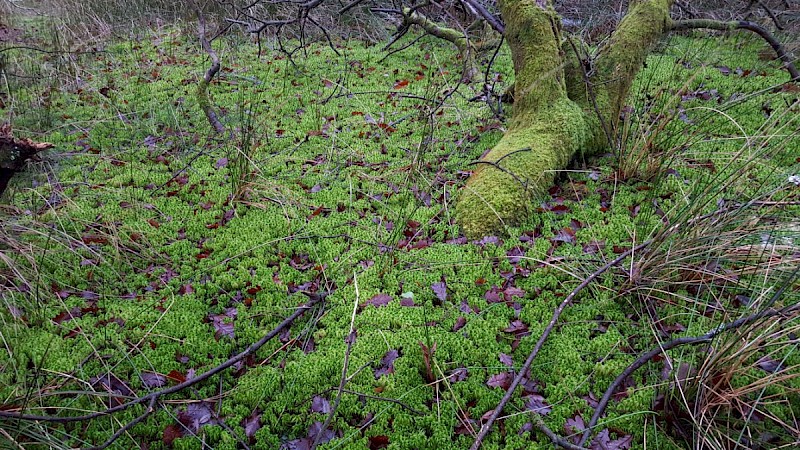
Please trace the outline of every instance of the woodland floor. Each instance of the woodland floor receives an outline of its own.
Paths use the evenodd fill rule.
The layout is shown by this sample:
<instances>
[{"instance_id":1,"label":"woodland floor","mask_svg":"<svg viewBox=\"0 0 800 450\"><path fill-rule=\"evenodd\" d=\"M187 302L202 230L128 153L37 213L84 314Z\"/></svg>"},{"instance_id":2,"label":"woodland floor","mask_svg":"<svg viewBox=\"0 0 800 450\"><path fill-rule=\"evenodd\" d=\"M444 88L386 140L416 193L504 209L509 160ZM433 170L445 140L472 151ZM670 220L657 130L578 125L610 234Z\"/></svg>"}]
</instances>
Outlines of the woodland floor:
<instances>
[{"instance_id":1,"label":"woodland floor","mask_svg":"<svg viewBox=\"0 0 800 450\"><path fill-rule=\"evenodd\" d=\"M484 415L495 407L562 299L597 268L676 222L689 205L704 202L704 212L749 199L798 200L800 189L786 179L798 173L798 90L774 62L759 60L760 43L741 37L672 37L661 54L653 54L635 86L624 153L634 158L644 146L662 153L647 181L621 176L615 153L575 163L535 206L530 220L504 235L469 241L460 235L452 213L453 203L475 160L502 135L504 122L482 102L467 101L480 94L479 86L458 84L460 68L449 46L429 39L391 56L357 42L310 46L289 57L267 46L259 56L253 43L217 42L224 69L208 90L229 132L215 136L202 114L193 93L209 61L194 39L165 28L77 56L10 51L2 101L16 134L57 145L30 174L19 176L4 197L3 287L0 368L0 409L66 416L96 411L200 375L254 343L314 294L329 293L324 303L241 363L215 377L161 400L157 412L124 433L114 445L120 448L307 448L321 433L322 448L468 448ZM548 440L533 427L533 414L565 437L582 431L608 384L641 353L675 337L700 335L746 312L755 298L775 287L717 261L685 259L634 278L631 267L649 267L636 256L598 278L567 309L484 448L551 448ZM592 448L684 448L688 444L674 431L680 418L662 398L670 390L668 362L697 366L699 351L677 348L669 359L655 358L626 381L597 427ZM18 441L67 448L99 445L145 409L143 405L89 422L59 426L0 419L0 426ZM775 388L758 414L778 416L788 427L763 430L789 443L800 412L798 393ZM800 353L751 354L738 378L768 377L800 364ZM513 81L509 58L501 51L488 80L498 94ZM797 256L800 230L778 236L753 236L750 244L780 238ZM766 142L748 164L734 165L749 140ZM797 283L788 287L787 303L798 301ZM347 352L347 384L338 390Z\"/></svg>"}]
</instances>

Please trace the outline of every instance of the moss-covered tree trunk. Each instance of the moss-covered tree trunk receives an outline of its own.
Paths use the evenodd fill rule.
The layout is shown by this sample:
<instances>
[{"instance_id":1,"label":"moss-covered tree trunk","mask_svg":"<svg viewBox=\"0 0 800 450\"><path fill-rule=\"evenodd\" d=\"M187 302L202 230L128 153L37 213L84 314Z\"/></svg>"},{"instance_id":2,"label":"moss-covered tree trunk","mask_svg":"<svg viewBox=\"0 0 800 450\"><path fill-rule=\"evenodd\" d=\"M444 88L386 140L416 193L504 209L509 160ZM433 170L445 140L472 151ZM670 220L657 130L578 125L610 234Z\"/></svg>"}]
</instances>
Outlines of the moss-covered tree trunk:
<instances>
[{"instance_id":1,"label":"moss-covered tree trunk","mask_svg":"<svg viewBox=\"0 0 800 450\"><path fill-rule=\"evenodd\" d=\"M671 0L645 0L631 3L628 13L594 62L594 67L583 69L572 47L580 48L581 43L567 41L562 35L559 18L547 0L500 0L499 5L505 24L505 35L512 54L515 74L515 104L508 130L495 147L478 162L474 171L460 195L456 207L457 218L467 236L474 237L502 232L506 226L514 225L529 213L532 200L546 191L553 181L557 171L563 169L577 152L592 153L607 145L607 135L612 133L634 77L641 67L651 47L668 29Z\"/></svg>"}]
</instances>

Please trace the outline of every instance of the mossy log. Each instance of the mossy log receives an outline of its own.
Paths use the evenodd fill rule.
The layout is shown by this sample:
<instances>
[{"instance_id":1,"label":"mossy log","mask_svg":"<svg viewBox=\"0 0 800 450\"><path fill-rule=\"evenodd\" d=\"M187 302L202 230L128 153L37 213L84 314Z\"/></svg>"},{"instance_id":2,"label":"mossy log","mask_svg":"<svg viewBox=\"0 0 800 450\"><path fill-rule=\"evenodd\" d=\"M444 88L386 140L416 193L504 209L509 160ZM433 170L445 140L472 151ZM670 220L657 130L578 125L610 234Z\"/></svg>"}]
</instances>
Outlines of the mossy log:
<instances>
[{"instance_id":1,"label":"mossy log","mask_svg":"<svg viewBox=\"0 0 800 450\"><path fill-rule=\"evenodd\" d=\"M632 82L652 47L669 28L669 10L673 0L645 0L631 3L627 14L596 59L592 68L586 68L576 53L582 46L564 38L561 29L561 21L549 2L542 0L500 0L499 6L505 21L505 36L511 51L515 74L514 107L508 130L495 147L482 157L460 194L456 207L456 217L465 234L471 238L503 232L507 226L516 225L530 213L532 200L544 193L553 182L557 171L562 170L576 153L594 153L607 146Z\"/></svg>"}]
</instances>

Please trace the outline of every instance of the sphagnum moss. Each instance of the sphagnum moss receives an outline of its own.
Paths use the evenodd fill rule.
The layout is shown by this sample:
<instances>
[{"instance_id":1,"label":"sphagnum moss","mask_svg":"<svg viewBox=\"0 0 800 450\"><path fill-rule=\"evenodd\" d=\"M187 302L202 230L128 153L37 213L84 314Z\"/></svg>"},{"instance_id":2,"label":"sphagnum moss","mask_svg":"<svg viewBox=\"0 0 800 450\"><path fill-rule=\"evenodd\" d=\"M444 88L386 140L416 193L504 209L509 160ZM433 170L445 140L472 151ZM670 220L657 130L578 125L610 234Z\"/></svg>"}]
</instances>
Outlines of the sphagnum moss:
<instances>
[{"instance_id":1,"label":"sphagnum moss","mask_svg":"<svg viewBox=\"0 0 800 450\"><path fill-rule=\"evenodd\" d=\"M310 410L310 402L318 394L332 400L341 370L352 306L383 292L394 298L387 307L359 306L355 326L358 332L348 375L361 370L346 387L352 391L398 399L424 415L420 417L395 404L345 393L333 424L342 437L329 445L345 448L367 448L368 437L387 435L396 448L437 448L469 445L470 437L454 433L463 418L476 420L497 404L503 390L486 385L490 376L511 370L497 356L509 353L518 368L558 302L579 281L554 267L564 264L570 273L583 275L598 263L615 257L614 246L627 247L661 223L646 203L658 198L662 205L680 203L677 193L705 175L703 168L679 168L651 191L614 181L611 171L601 167L599 180L586 179L588 196L567 206L572 210L562 217L547 212L514 224L516 233L540 231L531 242L508 236L501 245L447 244L441 241L460 237L451 220L459 170L502 139L500 131L480 132L490 121L479 107L456 96L443 110L432 138L445 147L429 149L417 167L399 170L425 136L417 102L395 94L427 95L431 78L446 85L442 70L458 73L458 67L436 67L432 60L449 60L449 50L433 41L377 64L369 49L353 43L343 59L322 47L310 49L305 66L294 69L285 57L267 56L262 64L238 68L210 87L216 103L234 111L244 85L234 75L253 77L263 108L255 119L260 143L253 158L259 172L250 197L237 204L227 203L230 170L216 165L230 143L208 138L192 98L191 83L204 63L202 55L186 56L187 65L165 63L159 50L146 43L110 47L99 63L110 65L111 75L85 80L92 92L109 87L119 111L102 98L65 91L52 94L67 119L44 139L81 154L59 162L59 177L68 190L72 206L46 213L48 223L68 222L72 213L83 221L74 227L79 240L84 223L123 223L122 244L132 245L134 233L160 257L145 262L113 257L76 271L88 255L74 252L41 263L48 279L69 290L101 290L100 281L114 285L98 313L55 327L51 320L65 308L52 298L40 300L46 315L4 338L13 341L19 368L30 363L51 373L70 373L99 343L117 365L109 366L93 360L75 373L85 380L110 368L133 380L140 371L202 373L262 336L303 300L294 290L337 287L322 313L263 348L241 373L224 373L219 380L197 388L202 398L213 398L221 392L220 417L235 432L207 425L201 437L216 448L232 448L244 434L243 422L256 410L262 413L255 448L272 448L307 435L309 426L325 417ZM633 321L628 297L619 298L620 278L609 275L597 281L597 290L584 292L546 345L532 373L553 411L544 418L557 431L578 412L591 413L584 396L596 395L650 340L641 323ZM609 410L609 422L640 441L654 392L638 385ZM507 436L491 435L486 448L544 446L539 434L519 433L530 416L517 413L506 420ZM133 429L134 439L159 447L164 432L182 406L169 406ZM668 49L659 64L652 56L643 87L674 76L682 83L688 72ZM743 90L750 78L725 76L709 64L701 72L725 99ZM730 109L750 135L757 129L764 114L757 98ZM525 291L518 310L485 299L492 285L504 288L509 283ZM234 339L216 334L208 316L235 307ZM735 135L737 126L713 116L703 120L693 112L688 116L707 132ZM564 243L554 250L551 238L573 218L584 223L573 244ZM426 382L420 344L436 345L437 383ZM532 331L514 350L512 333L502 331L518 319ZM387 350L400 350L392 371L376 379L374 374ZM345 72L344 95L320 105L332 93L322 80L337 80ZM103 440L116 430L99 423L77 439ZM681 317L692 304L662 304L665 317ZM693 153L716 159L717 143L698 143ZM199 448L202 438L188 435L174 442L174 448ZM447 301L439 303L430 287L444 278L448 288ZM512 264L505 253L519 245L530 260ZM696 317L685 334L706 332L710 321ZM602 241L606 247L592 255L582 254L586 240ZM773 70L752 77L765 86L778 80ZM647 428L648 442L668 442L670 437ZM399 306L402 292L414 292L415 307ZM510 81L510 60L504 52L498 67ZM658 369L643 372L645 385L659 382ZM73 293L66 305L85 308L85 300ZM20 195L13 201L33 210L40 206ZM64 337L78 323L85 334L78 339ZM455 369L467 369L468 377L461 382L452 376ZM431 195L430 208L410 187ZM372 426L359 430L368 413L375 414ZM231 55L252 55L247 48L230 48ZM755 63L742 57L726 64L746 66ZM113 246L101 244L94 251L109 255ZM63 407L55 396L36 400ZM24 368L15 381L27 389ZM40 94L34 85L23 94L31 98ZM224 213L235 209L235 216L222 225ZM50 192L40 186L31 192L46 197ZM391 95L362 95L363 91L383 91ZM636 204L643 205L637 218L630 215ZM458 317L464 317L464 326L453 332ZM411 81L401 90L393 87L400 80ZM393 132L378 126L396 121ZM233 114L222 118L235 129ZM361 288L357 299L353 272ZM102 322L118 318L124 326ZM150 73L161 62L159 77ZM167 267L176 273L166 282ZM410 246L394 248L404 238ZM146 71L137 62L149 61Z\"/></svg>"}]
</instances>

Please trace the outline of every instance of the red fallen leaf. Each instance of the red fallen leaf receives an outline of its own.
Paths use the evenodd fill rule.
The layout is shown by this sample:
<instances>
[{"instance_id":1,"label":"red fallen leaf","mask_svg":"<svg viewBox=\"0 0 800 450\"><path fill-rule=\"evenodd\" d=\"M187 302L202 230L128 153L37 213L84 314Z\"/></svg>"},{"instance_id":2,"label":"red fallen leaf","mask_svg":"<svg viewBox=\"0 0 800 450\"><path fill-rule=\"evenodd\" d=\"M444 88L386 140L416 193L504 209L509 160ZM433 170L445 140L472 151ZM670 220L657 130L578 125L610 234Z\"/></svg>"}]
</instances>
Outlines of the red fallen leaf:
<instances>
[{"instance_id":1,"label":"red fallen leaf","mask_svg":"<svg viewBox=\"0 0 800 450\"><path fill-rule=\"evenodd\" d=\"M613 253L617 254L621 254L626 252L631 249L629 248L631 247L613 245L612 249Z\"/></svg>"},{"instance_id":2,"label":"red fallen leaf","mask_svg":"<svg viewBox=\"0 0 800 450\"><path fill-rule=\"evenodd\" d=\"M409 83L409 81L404 79L396 82L393 87L394 90L397 90L406 87Z\"/></svg>"},{"instance_id":3,"label":"red fallen leaf","mask_svg":"<svg viewBox=\"0 0 800 450\"><path fill-rule=\"evenodd\" d=\"M311 217L318 216L324 209L324 205L322 205L318 207L311 213Z\"/></svg>"},{"instance_id":4,"label":"red fallen leaf","mask_svg":"<svg viewBox=\"0 0 800 450\"><path fill-rule=\"evenodd\" d=\"M160 223L158 222L154 219L148 219L147 221L152 227L156 229L160 228Z\"/></svg>"},{"instance_id":5,"label":"red fallen leaf","mask_svg":"<svg viewBox=\"0 0 800 450\"><path fill-rule=\"evenodd\" d=\"M393 133L397 130L395 128L385 123L380 123L379 122L378 127L385 131L389 134Z\"/></svg>"},{"instance_id":6,"label":"red fallen leaf","mask_svg":"<svg viewBox=\"0 0 800 450\"><path fill-rule=\"evenodd\" d=\"M333 87L334 85L334 84L331 80L325 79L323 79L322 82L323 85L327 88Z\"/></svg>"},{"instance_id":7,"label":"red fallen leaf","mask_svg":"<svg viewBox=\"0 0 800 450\"><path fill-rule=\"evenodd\" d=\"M282 129L278 129L276 130L275 131L275 135L279 137L283 136L283 135L285 132L286 131Z\"/></svg>"},{"instance_id":8,"label":"red fallen leaf","mask_svg":"<svg viewBox=\"0 0 800 450\"><path fill-rule=\"evenodd\" d=\"M65 339L74 338L80 334L81 334L82 330L80 327L76 327L72 329L64 336Z\"/></svg>"},{"instance_id":9,"label":"red fallen leaf","mask_svg":"<svg viewBox=\"0 0 800 450\"><path fill-rule=\"evenodd\" d=\"M307 137L321 136L324 133L320 130L312 130L306 133Z\"/></svg>"},{"instance_id":10,"label":"red fallen leaf","mask_svg":"<svg viewBox=\"0 0 800 450\"><path fill-rule=\"evenodd\" d=\"M79 307L74 307L69 310L61 312L52 319L56 324L60 324L66 322L75 318L79 318L84 314Z\"/></svg>"},{"instance_id":11,"label":"red fallen leaf","mask_svg":"<svg viewBox=\"0 0 800 450\"><path fill-rule=\"evenodd\" d=\"M84 244L91 244L95 243L102 244L107 244L109 239L105 236L94 234L88 234L81 237Z\"/></svg>"},{"instance_id":12,"label":"red fallen leaf","mask_svg":"<svg viewBox=\"0 0 800 450\"><path fill-rule=\"evenodd\" d=\"M376 450L383 449L388 447L390 443L388 436L384 435L377 436L372 436L368 438L369 442L368 446L369 450Z\"/></svg>"},{"instance_id":13,"label":"red fallen leaf","mask_svg":"<svg viewBox=\"0 0 800 450\"><path fill-rule=\"evenodd\" d=\"M169 379L179 384L184 382L188 380L187 379L185 375L180 372L176 370L172 370L165 376Z\"/></svg>"},{"instance_id":14,"label":"red fallen leaf","mask_svg":"<svg viewBox=\"0 0 800 450\"><path fill-rule=\"evenodd\" d=\"M219 223L213 223L211 224L207 224L204 226L208 229L215 229L219 228Z\"/></svg>"},{"instance_id":15,"label":"red fallen leaf","mask_svg":"<svg viewBox=\"0 0 800 450\"><path fill-rule=\"evenodd\" d=\"M208 250L206 249L196 255L196 259L201 260L206 258L210 256L211 250Z\"/></svg>"},{"instance_id":16,"label":"red fallen leaf","mask_svg":"<svg viewBox=\"0 0 800 450\"><path fill-rule=\"evenodd\" d=\"M124 161L116 160L117 159L112 159L111 162L111 164L118 167L123 166L126 164Z\"/></svg>"},{"instance_id":17,"label":"red fallen leaf","mask_svg":"<svg viewBox=\"0 0 800 450\"><path fill-rule=\"evenodd\" d=\"M252 287L248 288L246 292L250 295L254 295L263 289L262 288L260 285L259 285Z\"/></svg>"},{"instance_id":18,"label":"red fallen leaf","mask_svg":"<svg viewBox=\"0 0 800 450\"><path fill-rule=\"evenodd\" d=\"M166 446L171 447L175 439L183 437L183 427L176 424L171 424L166 427L163 431L162 437L162 441Z\"/></svg>"},{"instance_id":19,"label":"red fallen leaf","mask_svg":"<svg viewBox=\"0 0 800 450\"><path fill-rule=\"evenodd\" d=\"M503 372L496 374L492 375L487 382L487 386L495 388L501 388L504 390L508 390L513 380L514 376L509 372Z\"/></svg>"},{"instance_id":20,"label":"red fallen leaf","mask_svg":"<svg viewBox=\"0 0 800 450\"><path fill-rule=\"evenodd\" d=\"M464 316L459 316L456 321L452 329L454 332L459 330L465 326L466 324L466 320Z\"/></svg>"},{"instance_id":21,"label":"red fallen leaf","mask_svg":"<svg viewBox=\"0 0 800 450\"><path fill-rule=\"evenodd\" d=\"M352 111L351 114L351 116L362 116L365 114L361 111Z\"/></svg>"},{"instance_id":22,"label":"red fallen leaf","mask_svg":"<svg viewBox=\"0 0 800 450\"><path fill-rule=\"evenodd\" d=\"M365 305L372 305L376 307L381 307L387 305L393 298L389 294L381 293L374 296L365 303Z\"/></svg>"}]
</instances>

